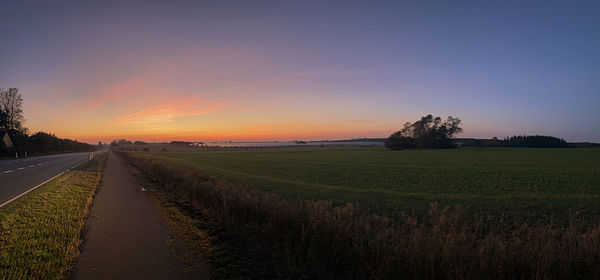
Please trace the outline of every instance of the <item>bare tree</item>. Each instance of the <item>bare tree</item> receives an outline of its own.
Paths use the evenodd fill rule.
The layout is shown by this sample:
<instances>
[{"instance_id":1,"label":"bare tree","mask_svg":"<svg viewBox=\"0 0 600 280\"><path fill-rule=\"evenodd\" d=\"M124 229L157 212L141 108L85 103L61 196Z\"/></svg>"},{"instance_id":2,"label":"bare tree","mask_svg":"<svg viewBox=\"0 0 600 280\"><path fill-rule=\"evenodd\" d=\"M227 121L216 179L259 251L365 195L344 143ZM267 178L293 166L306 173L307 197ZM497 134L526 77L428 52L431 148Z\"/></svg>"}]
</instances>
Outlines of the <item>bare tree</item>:
<instances>
[{"instance_id":1,"label":"bare tree","mask_svg":"<svg viewBox=\"0 0 600 280\"><path fill-rule=\"evenodd\" d=\"M23 100L17 88L9 88L8 90L0 89L0 131L16 131L23 132L27 129L22 125L25 121L23 114L22 105Z\"/></svg>"}]
</instances>

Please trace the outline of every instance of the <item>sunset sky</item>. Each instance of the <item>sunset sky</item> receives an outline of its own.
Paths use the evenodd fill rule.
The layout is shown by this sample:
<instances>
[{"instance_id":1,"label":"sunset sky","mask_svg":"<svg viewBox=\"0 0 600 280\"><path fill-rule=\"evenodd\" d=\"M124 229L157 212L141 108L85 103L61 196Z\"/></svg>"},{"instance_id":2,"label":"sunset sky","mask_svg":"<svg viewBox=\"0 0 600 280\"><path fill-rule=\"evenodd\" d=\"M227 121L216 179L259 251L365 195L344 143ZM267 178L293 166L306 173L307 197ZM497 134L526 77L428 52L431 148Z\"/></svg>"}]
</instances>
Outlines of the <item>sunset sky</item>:
<instances>
[{"instance_id":1,"label":"sunset sky","mask_svg":"<svg viewBox=\"0 0 600 280\"><path fill-rule=\"evenodd\" d=\"M367 137L386 137L407 121L413 121L426 114L461 117L465 126L461 137L503 137L518 134L544 134L558 136L570 141L600 141L600 1L201 1L3 1L0 28L0 88L18 87L23 96L26 125L31 132L42 131L86 142L109 141L116 138L151 141L192 140L310 140Z\"/></svg>"}]
</instances>

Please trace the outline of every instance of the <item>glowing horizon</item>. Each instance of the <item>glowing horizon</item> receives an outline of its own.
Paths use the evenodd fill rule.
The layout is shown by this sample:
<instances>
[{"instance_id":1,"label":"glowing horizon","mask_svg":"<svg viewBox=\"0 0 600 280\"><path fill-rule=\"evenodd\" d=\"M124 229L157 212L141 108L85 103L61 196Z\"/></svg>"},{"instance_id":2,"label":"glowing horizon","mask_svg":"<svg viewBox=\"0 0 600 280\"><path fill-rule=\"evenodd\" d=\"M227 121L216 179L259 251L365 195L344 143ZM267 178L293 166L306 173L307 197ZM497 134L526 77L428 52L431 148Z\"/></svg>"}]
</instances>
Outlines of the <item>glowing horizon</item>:
<instances>
[{"instance_id":1,"label":"glowing horizon","mask_svg":"<svg viewBox=\"0 0 600 280\"><path fill-rule=\"evenodd\" d=\"M525 134L553 135L571 141L600 141L600 116L600 101L598 71L600 40L593 27L600 25L598 3L572 4L553 2L545 5L505 3L490 5L479 3L435 4L383 2L373 5L356 2L323 2L288 3L269 1L252 4L240 2L235 5L186 1L175 3L145 2L120 2L84 3L74 2L42 3L33 7L25 3L9 3L7 24L0 28L1 38L13 38L0 46L0 87L18 87L23 96L26 125L31 132L44 131L61 137L92 143L122 138L153 142L173 141L259 141L312 140L384 137L426 114L462 118L464 131L459 137L491 138Z\"/></svg>"}]
</instances>

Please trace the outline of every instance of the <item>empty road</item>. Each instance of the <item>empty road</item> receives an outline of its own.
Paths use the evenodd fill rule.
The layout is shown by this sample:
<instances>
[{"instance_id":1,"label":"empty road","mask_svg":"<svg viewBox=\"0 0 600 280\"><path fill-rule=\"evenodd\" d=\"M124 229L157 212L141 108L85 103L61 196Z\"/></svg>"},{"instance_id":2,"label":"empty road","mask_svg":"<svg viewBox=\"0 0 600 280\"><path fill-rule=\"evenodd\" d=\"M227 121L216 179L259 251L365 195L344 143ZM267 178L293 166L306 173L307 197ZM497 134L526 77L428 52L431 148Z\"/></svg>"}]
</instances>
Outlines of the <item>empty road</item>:
<instances>
[{"instance_id":1,"label":"empty road","mask_svg":"<svg viewBox=\"0 0 600 280\"><path fill-rule=\"evenodd\" d=\"M44 182L49 179L75 166L88 160L90 152L84 152L82 153L72 153L51 155L10 160L4 160L0 161L0 207L9 201Z\"/></svg>"}]
</instances>

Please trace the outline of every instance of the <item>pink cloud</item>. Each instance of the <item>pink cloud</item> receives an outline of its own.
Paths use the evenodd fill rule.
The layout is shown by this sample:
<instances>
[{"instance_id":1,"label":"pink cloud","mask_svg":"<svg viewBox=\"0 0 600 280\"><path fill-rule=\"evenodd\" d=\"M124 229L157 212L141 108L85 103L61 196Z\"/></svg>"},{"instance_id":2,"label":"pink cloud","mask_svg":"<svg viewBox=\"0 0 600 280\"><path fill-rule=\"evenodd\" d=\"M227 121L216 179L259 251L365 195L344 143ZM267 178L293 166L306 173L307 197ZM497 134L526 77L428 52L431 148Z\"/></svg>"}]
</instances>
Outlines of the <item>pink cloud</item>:
<instances>
[{"instance_id":1,"label":"pink cloud","mask_svg":"<svg viewBox=\"0 0 600 280\"><path fill-rule=\"evenodd\" d=\"M194 116L208 114L214 112L223 107L222 105L214 104L208 104L200 100L196 97L189 97L176 99L160 104L152 106L127 114L115 118L114 122L121 125L132 124L157 123L161 123L173 121L174 119L189 116Z\"/></svg>"},{"instance_id":2,"label":"pink cloud","mask_svg":"<svg viewBox=\"0 0 600 280\"><path fill-rule=\"evenodd\" d=\"M369 124L376 123L375 121L367 120L348 120L348 122L357 123L365 123Z\"/></svg>"}]
</instances>

